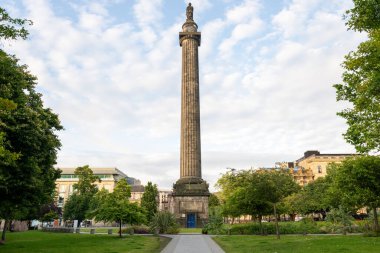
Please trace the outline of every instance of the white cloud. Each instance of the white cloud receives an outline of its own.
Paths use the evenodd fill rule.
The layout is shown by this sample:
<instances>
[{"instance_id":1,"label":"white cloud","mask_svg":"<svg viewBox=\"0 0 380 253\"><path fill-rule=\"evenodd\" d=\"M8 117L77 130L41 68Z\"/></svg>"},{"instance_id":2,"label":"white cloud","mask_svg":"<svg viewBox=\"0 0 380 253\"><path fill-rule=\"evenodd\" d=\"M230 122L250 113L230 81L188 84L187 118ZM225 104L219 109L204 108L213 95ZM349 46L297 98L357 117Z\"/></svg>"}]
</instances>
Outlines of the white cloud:
<instances>
[{"instance_id":1,"label":"white cloud","mask_svg":"<svg viewBox=\"0 0 380 253\"><path fill-rule=\"evenodd\" d=\"M245 0L243 3L237 6L230 10L226 14L226 22L234 25L230 36L223 41L218 47L221 58L229 58L233 53L233 48L242 40L250 38L259 32L263 27L263 22L258 16L258 12L261 7L257 0Z\"/></svg>"},{"instance_id":2,"label":"white cloud","mask_svg":"<svg viewBox=\"0 0 380 253\"><path fill-rule=\"evenodd\" d=\"M181 49L178 43L178 33L183 22L184 4L175 10L162 8L164 1L137 1L124 12L134 14L128 20L114 16L112 9L105 1L90 1L74 7L71 15L59 15L53 1L24 1L27 12L26 16L34 21L29 40L13 43L9 49L30 66L31 72L39 77L39 86L46 104L58 113L66 130L60 134L63 146L59 154L59 165L63 167L87 164L96 167L105 166L118 167L131 176L139 178L144 182L153 181L163 188L170 188L179 176L180 96ZM322 152L353 152L340 136L345 128L344 122L334 114L342 107L335 102L335 92L331 85L340 81L341 69L339 65L347 52L355 48L364 36L347 32L340 15L348 3L337 1L320 5L321 1L291 1L277 13L272 13L264 18L265 2L247 0L212 6L211 1L194 1L195 14L201 17L202 44L200 48L200 79L203 176L212 186L227 166L242 169L252 166L271 166L277 161L298 159L306 149L318 149ZM170 22L165 17L174 13L176 17ZM212 10L219 13L213 15L202 15ZM274 27L266 24L270 19Z\"/></svg>"}]
</instances>

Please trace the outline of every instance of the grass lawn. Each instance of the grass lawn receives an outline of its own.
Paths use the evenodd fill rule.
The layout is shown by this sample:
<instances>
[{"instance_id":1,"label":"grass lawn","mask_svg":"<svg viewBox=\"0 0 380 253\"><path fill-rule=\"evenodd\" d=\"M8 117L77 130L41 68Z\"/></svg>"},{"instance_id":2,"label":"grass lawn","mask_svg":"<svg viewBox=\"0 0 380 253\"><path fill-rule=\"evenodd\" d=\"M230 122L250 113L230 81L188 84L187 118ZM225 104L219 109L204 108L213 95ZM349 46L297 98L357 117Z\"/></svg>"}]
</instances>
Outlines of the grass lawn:
<instances>
[{"instance_id":1,"label":"grass lawn","mask_svg":"<svg viewBox=\"0 0 380 253\"><path fill-rule=\"evenodd\" d=\"M180 228L179 234L180 233L201 233L202 231L202 229L200 228Z\"/></svg>"},{"instance_id":2,"label":"grass lawn","mask_svg":"<svg viewBox=\"0 0 380 253\"><path fill-rule=\"evenodd\" d=\"M380 237L364 237L360 235L336 236L325 235L307 236L292 236L294 235L281 236L281 240L277 240L275 236L237 236L217 236L212 238L228 253L257 253L305 253L333 253L337 252L342 253L371 253L380 252Z\"/></svg>"},{"instance_id":3,"label":"grass lawn","mask_svg":"<svg viewBox=\"0 0 380 253\"><path fill-rule=\"evenodd\" d=\"M115 235L97 235L62 233L52 233L36 231L30 231L26 232L8 233L7 232L5 245L0 245L0 253L63 253L110 253L133 252L145 253L148 252L160 252L163 247L169 242L169 239L160 237L150 236L126 236L122 238L119 238Z\"/></svg>"},{"instance_id":4,"label":"grass lawn","mask_svg":"<svg viewBox=\"0 0 380 253\"><path fill-rule=\"evenodd\" d=\"M93 228L95 229L95 233L108 233L108 229L111 229L111 226L110 228L106 228L98 227L100 228L94 227ZM113 227L112 226L112 230L114 234L117 234L119 232L119 228ZM90 228L80 228L80 231L83 232L90 232ZM122 227L123 230L126 227Z\"/></svg>"}]
</instances>

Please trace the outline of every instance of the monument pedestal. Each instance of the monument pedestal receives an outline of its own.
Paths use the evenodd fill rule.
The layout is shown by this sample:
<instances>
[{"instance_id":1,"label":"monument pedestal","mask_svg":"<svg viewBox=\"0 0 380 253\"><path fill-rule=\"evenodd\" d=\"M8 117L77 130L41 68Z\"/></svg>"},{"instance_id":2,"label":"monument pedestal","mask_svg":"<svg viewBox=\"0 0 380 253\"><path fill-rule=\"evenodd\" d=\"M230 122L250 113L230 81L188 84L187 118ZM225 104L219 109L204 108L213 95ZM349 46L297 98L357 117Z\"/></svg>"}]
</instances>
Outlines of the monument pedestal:
<instances>
[{"instance_id":1,"label":"monument pedestal","mask_svg":"<svg viewBox=\"0 0 380 253\"><path fill-rule=\"evenodd\" d=\"M170 201L170 212L174 214L178 222L182 227L193 228L197 227L202 228L208 221L208 203L210 194L208 188L208 184L204 180L197 178L180 178L173 186L173 192Z\"/></svg>"}]
</instances>

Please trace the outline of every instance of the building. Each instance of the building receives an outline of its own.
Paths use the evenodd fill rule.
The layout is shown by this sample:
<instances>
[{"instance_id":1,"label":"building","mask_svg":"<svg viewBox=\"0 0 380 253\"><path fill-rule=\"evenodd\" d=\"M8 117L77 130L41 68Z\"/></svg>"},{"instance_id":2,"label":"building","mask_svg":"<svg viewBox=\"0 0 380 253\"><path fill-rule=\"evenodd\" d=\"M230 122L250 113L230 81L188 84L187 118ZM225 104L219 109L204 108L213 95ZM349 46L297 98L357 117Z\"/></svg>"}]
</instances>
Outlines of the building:
<instances>
[{"instance_id":1,"label":"building","mask_svg":"<svg viewBox=\"0 0 380 253\"><path fill-rule=\"evenodd\" d=\"M128 177L123 172L116 168L91 168L93 174L101 179L101 182L94 183L98 186L98 190L103 188L112 193L116 185L116 184L120 179L125 178L129 182L140 183L140 180ZM76 168L59 168L62 170L61 175L56 181L56 190L58 194L58 199L57 206L61 208L63 207L65 202L72 193L74 192L73 185L78 182L78 176L74 173ZM132 188L135 186L133 184Z\"/></svg>"},{"instance_id":2,"label":"building","mask_svg":"<svg viewBox=\"0 0 380 253\"><path fill-rule=\"evenodd\" d=\"M289 169L295 180L299 185L303 186L321 177L325 177L327 174L327 168L330 163L341 163L345 159L356 155L354 154L322 154L318 151L314 150L304 152L304 156L298 159L294 162L277 162L276 165L277 168Z\"/></svg>"}]
</instances>

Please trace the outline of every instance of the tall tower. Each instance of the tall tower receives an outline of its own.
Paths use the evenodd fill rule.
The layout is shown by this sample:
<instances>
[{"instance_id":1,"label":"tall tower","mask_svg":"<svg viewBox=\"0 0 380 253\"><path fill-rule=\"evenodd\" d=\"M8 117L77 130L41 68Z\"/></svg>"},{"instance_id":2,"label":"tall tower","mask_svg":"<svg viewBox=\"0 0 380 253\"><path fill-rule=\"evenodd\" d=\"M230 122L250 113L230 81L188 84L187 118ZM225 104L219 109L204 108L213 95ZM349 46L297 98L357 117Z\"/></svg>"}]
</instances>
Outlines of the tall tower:
<instances>
[{"instance_id":1,"label":"tall tower","mask_svg":"<svg viewBox=\"0 0 380 253\"><path fill-rule=\"evenodd\" d=\"M209 198L208 184L202 179L201 166L201 149L200 126L200 110L199 87L199 71L198 48L201 42L201 33L197 31L198 27L193 18L193 7L190 2L186 10L186 21L182 26L182 32L179 33L179 43L182 48L182 76L181 109L181 125L180 168L180 178L173 186L173 198L170 206L172 211L177 217L183 226L189 227L202 226L208 217L208 196Z\"/></svg>"}]
</instances>

